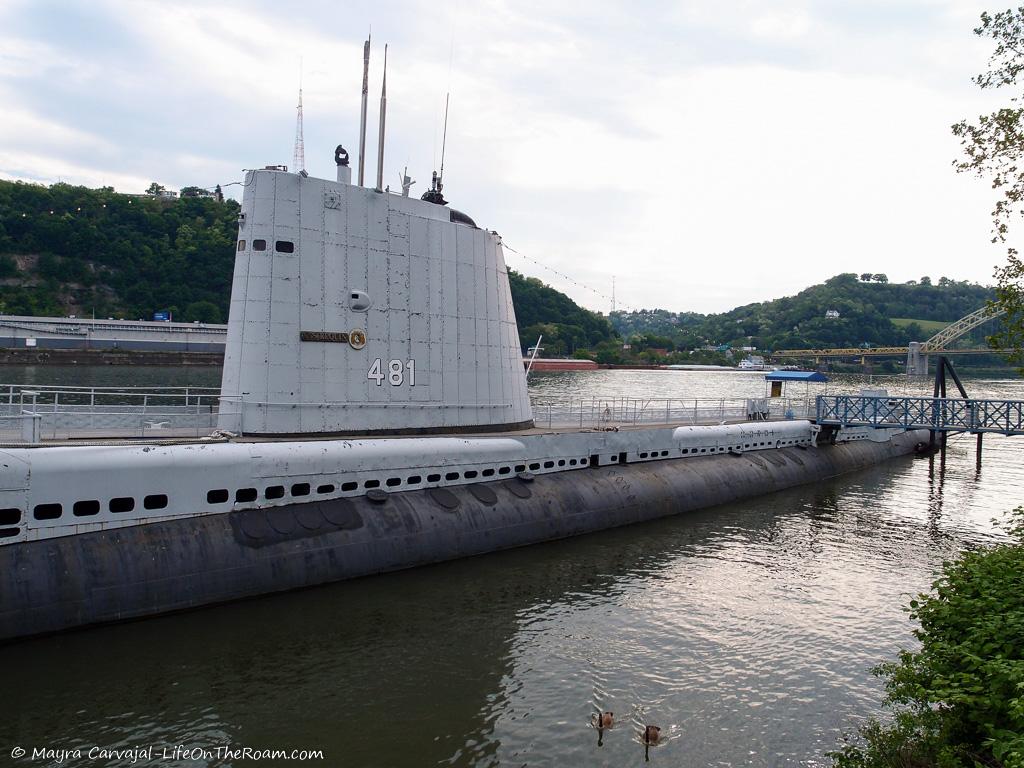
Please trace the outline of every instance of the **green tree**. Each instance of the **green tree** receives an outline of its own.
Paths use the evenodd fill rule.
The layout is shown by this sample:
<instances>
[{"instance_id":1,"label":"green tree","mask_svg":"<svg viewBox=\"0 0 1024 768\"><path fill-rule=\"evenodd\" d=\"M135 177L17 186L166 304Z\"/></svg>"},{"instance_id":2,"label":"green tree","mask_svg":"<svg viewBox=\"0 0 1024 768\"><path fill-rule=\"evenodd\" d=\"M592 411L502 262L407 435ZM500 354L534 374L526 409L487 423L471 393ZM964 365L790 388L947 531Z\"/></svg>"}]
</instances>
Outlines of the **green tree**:
<instances>
[{"instance_id":1,"label":"green tree","mask_svg":"<svg viewBox=\"0 0 1024 768\"><path fill-rule=\"evenodd\" d=\"M987 71L974 77L974 82L982 89L1010 88L1009 105L978 117L976 122L961 121L953 126L953 132L960 140L965 157L954 164L958 171L972 173L989 180L999 195L992 210L992 243L1005 243L1012 219L1021 212L1024 201L1024 109L1018 79L1024 71L1024 6L991 14L987 12L981 13L981 24L973 30L977 36L990 39L995 45ZM1001 330L990 339L993 345L1013 350L1008 357L1019 365L1024 365L1024 302L1024 269L1015 248L1007 246L1008 263L996 270L997 289L994 306L1005 310Z\"/></svg>"},{"instance_id":2,"label":"green tree","mask_svg":"<svg viewBox=\"0 0 1024 768\"><path fill-rule=\"evenodd\" d=\"M156 182L152 182L148 188L147 187L146 193L152 195L158 195L165 190L165 186L161 185Z\"/></svg>"},{"instance_id":3,"label":"green tree","mask_svg":"<svg viewBox=\"0 0 1024 768\"><path fill-rule=\"evenodd\" d=\"M1006 355L1011 361L1024 369L1024 264L1016 253L1009 253L1007 259L1007 264L997 269L995 275L997 280L996 297L992 304L1006 312L999 330L992 335L989 340L993 347L1008 351Z\"/></svg>"},{"instance_id":4,"label":"green tree","mask_svg":"<svg viewBox=\"0 0 1024 768\"><path fill-rule=\"evenodd\" d=\"M18 269L15 260L9 256L5 255L0 255L0 279L14 277L18 275Z\"/></svg>"},{"instance_id":5,"label":"green tree","mask_svg":"<svg viewBox=\"0 0 1024 768\"><path fill-rule=\"evenodd\" d=\"M217 324L222 322L221 312L218 306L211 301L203 301L193 302L186 306L181 320L187 322L197 321L203 323Z\"/></svg>"}]
</instances>

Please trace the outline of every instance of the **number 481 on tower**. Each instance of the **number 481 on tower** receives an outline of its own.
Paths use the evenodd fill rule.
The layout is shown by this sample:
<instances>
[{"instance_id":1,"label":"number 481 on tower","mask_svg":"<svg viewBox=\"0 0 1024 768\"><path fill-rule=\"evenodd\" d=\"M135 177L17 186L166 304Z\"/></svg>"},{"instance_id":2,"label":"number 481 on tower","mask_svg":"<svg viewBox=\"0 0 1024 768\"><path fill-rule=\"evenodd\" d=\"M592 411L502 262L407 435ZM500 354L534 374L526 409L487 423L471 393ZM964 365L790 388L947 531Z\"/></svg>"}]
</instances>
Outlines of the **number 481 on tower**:
<instances>
[{"instance_id":1,"label":"number 481 on tower","mask_svg":"<svg viewBox=\"0 0 1024 768\"><path fill-rule=\"evenodd\" d=\"M381 358L377 358L372 363L366 378L375 382L377 386L381 386L386 379L390 386L400 386L406 383L410 386L415 386L415 359L404 360L396 359L387 361L387 366L385 371Z\"/></svg>"}]
</instances>

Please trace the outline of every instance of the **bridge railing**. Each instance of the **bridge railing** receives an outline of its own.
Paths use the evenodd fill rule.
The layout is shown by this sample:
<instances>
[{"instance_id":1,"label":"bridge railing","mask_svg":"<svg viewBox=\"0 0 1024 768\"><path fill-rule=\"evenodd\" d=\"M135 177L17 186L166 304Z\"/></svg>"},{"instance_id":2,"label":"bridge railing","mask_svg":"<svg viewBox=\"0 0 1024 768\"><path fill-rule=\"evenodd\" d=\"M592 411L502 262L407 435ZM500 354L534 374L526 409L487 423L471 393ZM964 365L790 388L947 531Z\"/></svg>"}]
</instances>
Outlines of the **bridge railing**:
<instances>
[{"instance_id":1,"label":"bridge railing","mask_svg":"<svg viewBox=\"0 0 1024 768\"><path fill-rule=\"evenodd\" d=\"M818 423L851 426L922 428L940 431L993 432L1009 435L1024 434L1024 401L991 400L948 398L852 396L844 395L823 395L816 398L815 417Z\"/></svg>"}]
</instances>

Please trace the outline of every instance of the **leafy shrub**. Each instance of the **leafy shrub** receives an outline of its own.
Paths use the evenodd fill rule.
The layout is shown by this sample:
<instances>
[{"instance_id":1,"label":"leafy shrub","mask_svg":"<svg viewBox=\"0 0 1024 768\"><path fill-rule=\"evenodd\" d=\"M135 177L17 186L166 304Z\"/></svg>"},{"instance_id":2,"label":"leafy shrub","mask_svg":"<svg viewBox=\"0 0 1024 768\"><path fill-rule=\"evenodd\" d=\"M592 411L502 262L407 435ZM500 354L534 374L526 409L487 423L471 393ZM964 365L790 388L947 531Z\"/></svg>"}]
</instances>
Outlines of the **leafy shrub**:
<instances>
[{"instance_id":1,"label":"leafy shrub","mask_svg":"<svg viewBox=\"0 0 1024 768\"><path fill-rule=\"evenodd\" d=\"M938 766L945 768L965 766L1024 766L1024 506L1010 514L1005 527L1015 541L983 550L966 552L944 564L940 578L932 584L932 591L910 602L910 616L921 624L915 634L922 644L918 652L902 651L897 661L881 664L874 672L885 680L886 705L894 709L894 719L888 723L873 721L860 730L860 739L830 755L839 768L873 768L877 766Z\"/></svg>"}]
</instances>

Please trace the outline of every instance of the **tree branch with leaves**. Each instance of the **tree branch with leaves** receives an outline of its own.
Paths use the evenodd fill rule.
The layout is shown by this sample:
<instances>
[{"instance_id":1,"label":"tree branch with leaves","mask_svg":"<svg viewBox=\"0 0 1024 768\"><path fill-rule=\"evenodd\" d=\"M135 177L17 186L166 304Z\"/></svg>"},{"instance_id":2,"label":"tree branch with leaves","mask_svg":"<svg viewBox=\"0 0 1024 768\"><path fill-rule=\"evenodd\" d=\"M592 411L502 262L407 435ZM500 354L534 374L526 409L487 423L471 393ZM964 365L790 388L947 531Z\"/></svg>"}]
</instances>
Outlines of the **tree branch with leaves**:
<instances>
[{"instance_id":1,"label":"tree branch with leaves","mask_svg":"<svg viewBox=\"0 0 1024 768\"><path fill-rule=\"evenodd\" d=\"M991 214L993 223L992 242L1006 244L1011 222L1024 213L1024 109L1020 92L1010 98L1011 105L981 116L973 123L962 121L952 126L953 134L960 139L965 157L953 163L956 170L989 179L998 196ZM990 38L996 45L989 62L989 70L975 77L974 82L982 89L1010 87L1019 90L1018 79L1024 72L1024 6L991 14L986 12L981 15L981 23L973 32L981 38ZM1016 249L1007 244L1007 264L996 269L996 298L991 305L1005 311L1000 329L989 338L990 345L1005 351L1014 363L1024 366L1024 266Z\"/></svg>"}]
</instances>

